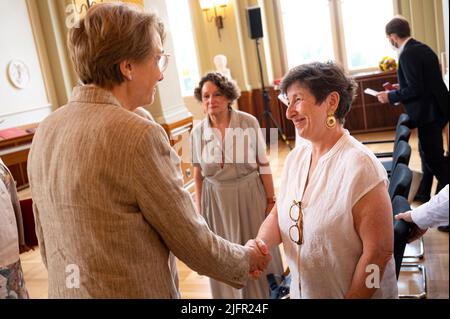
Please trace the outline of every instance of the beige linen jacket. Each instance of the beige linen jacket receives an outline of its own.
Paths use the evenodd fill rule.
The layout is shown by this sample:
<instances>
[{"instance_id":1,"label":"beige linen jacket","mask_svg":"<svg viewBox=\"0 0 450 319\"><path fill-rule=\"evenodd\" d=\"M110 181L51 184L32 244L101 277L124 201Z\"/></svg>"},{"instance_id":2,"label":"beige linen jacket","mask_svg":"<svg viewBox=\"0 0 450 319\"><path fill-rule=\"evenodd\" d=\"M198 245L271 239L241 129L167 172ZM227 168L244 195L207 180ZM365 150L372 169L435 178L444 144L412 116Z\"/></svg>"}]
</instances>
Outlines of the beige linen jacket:
<instances>
[{"instance_id":1,"label":"beige linen jacket","mask_svg":"<svg viewBox=\"0 0 450 319\"><path fill-rule=\"evenodd\" d=\"M37 234L43 260L48 270L49 286L49 298L177 298L177 284L171 275L168 259L170 251L193 270L239 288L245 284L248 278L249 264L247 248L231 243L212 233L203 218L196 213L189 193L183 189L179 158L170 146L166 135L161 126L124 109L110 92L93 86L79 86L74 89L71 101L47 117L39 126L34 137L28 161L28 172L33 200Z\"/></svg>"}]
</instances>

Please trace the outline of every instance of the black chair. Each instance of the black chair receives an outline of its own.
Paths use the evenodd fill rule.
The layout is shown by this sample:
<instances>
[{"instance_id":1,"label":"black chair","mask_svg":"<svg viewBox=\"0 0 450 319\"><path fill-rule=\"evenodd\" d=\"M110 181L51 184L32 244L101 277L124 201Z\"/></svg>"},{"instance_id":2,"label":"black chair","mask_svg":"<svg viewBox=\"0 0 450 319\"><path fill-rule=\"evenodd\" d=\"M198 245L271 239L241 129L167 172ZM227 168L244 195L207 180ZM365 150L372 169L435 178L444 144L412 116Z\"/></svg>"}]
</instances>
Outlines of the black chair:
<instances>
[{"instance_id":1,"label":"black chair","mask_svg":"<svg viewBox=\"0 0 450 319\"><path fill-rule=\"evenodd\" d=\"M407 127L403 125L401 125L397 128L393 146L393 151L391 152L382 152L374 153L377 158L385 158L392 157L395 150L398 145L399 142L402 141L409 142L409 139L411 134L411 130Z\"/></svg>"},{"instance_id":2,"label":"black chair","mask_svg":"<svg viewBox=\"0 0 450 319\"><path fill-rule=\"evenodd\" d=\"M391 174L389 187L388 189L389 195L392 201L394 197L398 195L408 199L409 193L412 181L412 173L410 169L404 163L400 163L394 168L394 172ZM403 256L406 258L423 259L424 253L424 243L422 237L419 241L419 249L417 253L411 255Z\"/></svg>"},{"instance_id":3,"label":"black chair","mask_svg":"<svg viewBox=\"0 0 450 319\"><path fill-rule=\"evenodd\" d=\"M410 223L403 220L398 221L394 219L394 256L396 267L396 275L397 279L398 279L407 242L408 237L410 233L413 223ZM407 211L411 209L410 206L405 197L404 197L398 195L392 200L393 216Z\"/></svg>"},{"instance_id":4,"label":"black chair","mask_svg":"<svg viewBox=\"0 0 450 319\"><path fill-rule=\"evenodd\" d=\"M406 113L402 113L399 117L396 126L396 133L401 125L402 125L407 127L411 129L410 124L410 118ZM361 142L366 145L384 143L394 143L395 140L369 140L371 141L367 141Z\"/></svg>"},{"instance_id":5,"label":"black chair","mask_svg":"<svg viewBox=\"0 0 450 319\"><path fill-rule=\"evenodd\" d=\"M398 163L394 169L391 175L388 191L391 201L393 201L394 197L398 195L403 197L408 198L408 196L412 180L412 172L407 165L402 163Z\"/></svg>"},{"instance_id":6,"label":"black chair","mask_svg":"<svg viewBox=\"0 0 450 319\"><path fill-rule=\"evenodd\" d=\"M404 254L410 232L414 224L401 220L398 221L394 219L394 256L396 271L396 276L398 281L401 269L405 271L409 269L413 269L420 272L422 276L422 291L417 294L405 294L399 295L399 298L406 299L417 299L426 298L427 294L426 269L424 265L415 263L403 263ZM401 196L395 196L392 201L393 213L394 216L400 213L410 210L411 208L406 198Z\"/></svg>"},{"instance_id":7,"label":"black chair","mask_svg":"<svg viewBox=\"0 0 450 319\"><path fill-rule=\"evenodd\" d=\"M402 113L399 117L396 127L398 128L401 124L402 125L406 126L411 129L411 123L409 115L405 113Z\"/></svg>"},{"instance_id":8,"label":"black chair","mask_svg":"<svg viewBox=\"0 0 450 319\"><path fill-rule=\"evenodd\" d=\"M388 176L390 176L392 171L396 167L398 163L402 163L406 165L409 165L409 161L411 156L411 149L410 145L406 142L402 140L400 140L396 146L393 153L392 160L388 161L383 161L381 162L388 174Z\"/></svg>"}]
</instances>

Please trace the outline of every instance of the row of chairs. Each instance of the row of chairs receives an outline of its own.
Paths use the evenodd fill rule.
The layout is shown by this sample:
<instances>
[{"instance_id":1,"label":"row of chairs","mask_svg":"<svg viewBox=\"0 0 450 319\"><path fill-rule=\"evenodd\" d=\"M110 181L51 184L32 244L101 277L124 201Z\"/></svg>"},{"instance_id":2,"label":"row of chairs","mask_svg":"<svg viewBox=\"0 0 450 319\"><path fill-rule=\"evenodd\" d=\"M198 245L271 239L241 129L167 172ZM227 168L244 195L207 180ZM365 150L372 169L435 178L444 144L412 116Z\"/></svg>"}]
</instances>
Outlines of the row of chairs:
<instances>
[{"instance_id":1,"label":"row of chairs","mask_svg":"<svg viewBox=\"0 0 450 319\"><path fill-rule=\"evenodd\" d=\"M411 232L415 224L406 222L402 220L396 221L394 218L394 257L396 268L396 275L398 280L401 270L417 271L421 273L421 292L414 294L402 294L398 296L403 299L417 299L426 298L427 294L427 283L426 268L423 264L404 262L404 258L412 258L409 256L405 256L404 254L410 232ZM402 163L401 163L396 166L390 179L389 192L391 200L394 216L400 213L407 211L411 209L407 199L412 180L412 173L408 166Z\"/></svg>"},{"instance_id":2,"label":"row of chairs","mask_svg":"<svg viewBox=\"0 0 450 319\"><path fill-rule=\"evenodd\" d=\"M394 216L411 209L408 199L412 181L412 173L408 166L411 155L411 146L408 144L411 132L409 125L410 121L409 116L405 113L400 115L397 123L395 136L395 140L389 140L367 141L362 143L367 145L385 143L393 143L393 148L392 152L375 153L385 168L390 179L389 189L388 190L392 205ZM426 268L423 264L406 262L403 260L412 258L423 259L424 253L424 246L422 237L419 242L420 248L419 254L409 255L404 255L407 244L408 237L414 225L401 220L402 221L394 221L394 256L396 267L396 275L398 280L401 270L411 270L420 272L422 278L421 287L422 291L417 294L401 294L399 298L411 298L418 299L427 297ZM392 159L385 161L381 160L389 157Z\"/></svg>"},{"instance_id":3,"label":"row of chairs","mask_svg":"<svg viewBox=\"0 0 450 319\"><path fill-rule=\"evenodd\" d=\"M411 133L410 118L406 113L402 113L399 117L396 127L395 140L385 140L367 141L362 143L367 145L385 143L393 143L393 152L374 153L381 161L386 170L389 177L390 177L392 171L396 166L397 164L402 163L406 165L409 165L411 154L411 146L408 144ZM404 257L406 258L423 259L424 253L424 245L423 238L418 240L419 248L415 250L417 252L410 253ZM383 161L386 157L391 157L391 160Z\"/></svg>"},{"instance_id":4,"label":"row of chairs","mask_svg":"<svg viewBox=\"0 0 450 319\"><path fill-rule=\"evenodd\" d=\"M411 133L410 127L408 126L410 122L408 114L402 113L399 118L396 127L395 140L377 140L367 141L363 142L364 145L379 144L389 143L393 143L393 148L392 152L387 152L375 153L375 156L380 159L391 158L390 160L382 160L381 162L386 170L389 177L398 163L402 163L408 165L410 160L411 152L411 148L408 143Z\"/></svg>"}]
</instances>

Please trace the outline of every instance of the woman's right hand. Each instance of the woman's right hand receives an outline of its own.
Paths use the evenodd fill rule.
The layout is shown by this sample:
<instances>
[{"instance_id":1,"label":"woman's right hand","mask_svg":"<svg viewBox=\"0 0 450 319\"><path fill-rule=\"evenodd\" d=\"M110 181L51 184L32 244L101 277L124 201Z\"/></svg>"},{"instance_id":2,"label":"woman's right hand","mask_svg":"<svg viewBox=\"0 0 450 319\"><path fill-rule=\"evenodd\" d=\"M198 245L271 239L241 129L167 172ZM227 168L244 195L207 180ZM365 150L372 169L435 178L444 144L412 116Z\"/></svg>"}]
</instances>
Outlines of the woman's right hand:
<instances>
[{"instance_id":1,"label":"woman's right hand","mask_svg":"<svg viewBox=\"0 0 450 319\"><path fill-rule=\"evenodd\" d=\"M249 276L253 279L256 279L260 277L262 273L266 270L268 264L272 258L269 252L267 245L260 239L251 239L246 243L245 247L249 248L250 260L249 262L250 264Z\"/></svg>"}]
</instances>

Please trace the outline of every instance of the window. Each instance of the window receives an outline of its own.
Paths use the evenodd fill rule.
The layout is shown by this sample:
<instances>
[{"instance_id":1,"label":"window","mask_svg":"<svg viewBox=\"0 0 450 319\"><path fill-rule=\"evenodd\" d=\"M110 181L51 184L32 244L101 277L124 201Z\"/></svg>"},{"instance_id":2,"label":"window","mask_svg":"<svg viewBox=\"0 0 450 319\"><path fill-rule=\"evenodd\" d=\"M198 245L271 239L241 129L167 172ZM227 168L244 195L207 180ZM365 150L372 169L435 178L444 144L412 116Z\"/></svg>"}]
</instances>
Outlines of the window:
<instances>
[{"instance_id":1,"label":"window","mask_svg":"<svg viewBox=\"0 0 450 319\"><path fill-rule=\"evenodd\" d=\"M382 57L387 56L395 57L396 53L391 48L384 33L385 25L394 15L394 0L279 0L287 63L289 68L307 62L334 60L340 63L349 71L358 71L376 68Z\"/></svg>"},{"instance_id":2,"label":"window","mask_svg":"<svg viewBox=\"0 0 450 319\"><path fill-rule=\"evenodd\" d=\"M169 26L173 41L175 53L175 57L180 83L182 94L184 96L192 96L195 88L199 80L199 71L195 45L194 44L194 35L191 18L189 4L189 0L172 0L166 2L169 20Z\"/></svg>"},{"instance_id":3,"label":"window","mask_svg":"<svg viewBox=\"0 0 450 319\"><path fill-rule=\"evenodd\" d=\"M319 61L334 60L332 33L330 32L331 28L329 9L329 0L280 0L286 51L289 69L300 64L315 61Z\"/></svg>"}]
</instances>

